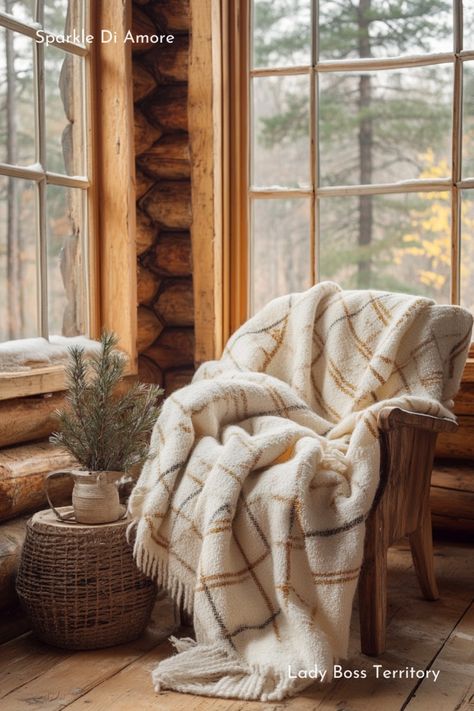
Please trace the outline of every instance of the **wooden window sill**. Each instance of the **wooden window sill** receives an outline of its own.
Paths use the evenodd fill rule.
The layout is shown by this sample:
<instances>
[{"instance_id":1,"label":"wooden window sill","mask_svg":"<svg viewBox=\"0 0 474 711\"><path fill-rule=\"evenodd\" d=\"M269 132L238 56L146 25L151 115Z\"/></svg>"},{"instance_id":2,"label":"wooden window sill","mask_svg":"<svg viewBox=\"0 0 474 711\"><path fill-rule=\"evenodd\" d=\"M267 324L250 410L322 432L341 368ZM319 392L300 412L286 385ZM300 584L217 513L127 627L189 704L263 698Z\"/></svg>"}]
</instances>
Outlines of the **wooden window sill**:
<instances>
[{"instance_id":1,"label":"wooden window sill","mask_svg":"<svg viewBox=\"0 0 474 711\"><path fill-rule=\"evenodd\" d=\"M0 373L0 400L7 400L20 397L45 394L66 390L66 384L65 371L63 365L57 365L38 368L33 368L29 371L21 371ZM133 362L129 361L124 372L126 377L135 377L137 372L135 358Z\"/></svg>"},{"instance_id":2,"label":"wooden window sill","mask_svg":"<svg viewBox=\"0 0 474 711\"><path fill-rule=\"evenodd\" d=\"M65 374L63 366L50 366L39 368L33 368L29 371L21 371L0 373L0 400L6 400L19 397L44 394L50 392L57 392L65 389Z\"/></svg>"}]
</instances>

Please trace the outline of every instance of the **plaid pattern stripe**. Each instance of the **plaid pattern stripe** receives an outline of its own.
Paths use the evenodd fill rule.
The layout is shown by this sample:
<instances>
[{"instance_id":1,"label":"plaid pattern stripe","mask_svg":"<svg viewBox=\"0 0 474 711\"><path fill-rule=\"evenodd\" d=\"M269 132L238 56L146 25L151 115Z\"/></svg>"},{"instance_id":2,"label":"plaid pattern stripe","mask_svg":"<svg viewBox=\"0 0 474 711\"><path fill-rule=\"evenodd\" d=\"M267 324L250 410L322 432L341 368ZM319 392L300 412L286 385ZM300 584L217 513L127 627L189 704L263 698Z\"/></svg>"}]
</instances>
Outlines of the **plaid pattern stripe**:
<instances>
[{"instance_id":1,"label":"plaid pattern stripe","mask_svg":"<svg viewBox=\"0 0 474 711\"><path fill-rule=\"evenodd\" d=\"M394 405L429 414L451 416L452 398L457 390L470 339L472 317L460 307L438 307L427 299L373 291L344 291L329 281L302 293L275 299L232 336L220 360L202 365L191 384L168 398L153 432L150 455L130 500L130 511L137 525L135 553L139 566L193 613L197 641L175 640L179 653L161 663L154 672L155 687L245 699L278 700L295 692L312 680L290 678L287 670L332 670L333 660L346 656L352 600L362 560L364 524L378 484L379 462L377 415L382 407Z\"/></svg>"}]
</instances>

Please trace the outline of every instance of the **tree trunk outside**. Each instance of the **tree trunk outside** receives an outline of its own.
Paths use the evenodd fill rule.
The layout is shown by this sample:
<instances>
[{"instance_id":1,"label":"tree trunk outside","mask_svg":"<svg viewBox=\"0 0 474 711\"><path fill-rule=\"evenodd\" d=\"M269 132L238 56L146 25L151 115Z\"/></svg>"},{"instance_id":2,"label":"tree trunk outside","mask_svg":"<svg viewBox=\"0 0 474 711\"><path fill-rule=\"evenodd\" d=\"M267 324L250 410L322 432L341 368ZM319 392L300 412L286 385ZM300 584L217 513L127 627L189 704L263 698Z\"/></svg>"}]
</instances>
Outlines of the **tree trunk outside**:
<instances>
[{"instance_id":1,"label":"tree trunk outside","mask_svg":"<svg viewBox=\"0 0 474 711\"><path fill-rule=\"evenodd\" d=\"M359 156L360 184L370 184L372 180L373 128L371 115L369 115L371 103L371 75L361 75L359 81L359 87L358 108L360 117L359 130ZM361 195L359 199L359 219L358 242L359 247L366 248L372 243L373 221L373 197L369 195ZM369 15L371 7L371 0L360 0L358 9L359 47L359 56L363 58L372 56L369 31ZM358 261L357 282L357 288L366 288L370 287L371 269L371 260L369 254Z\"/></svg>"}]
</instances>

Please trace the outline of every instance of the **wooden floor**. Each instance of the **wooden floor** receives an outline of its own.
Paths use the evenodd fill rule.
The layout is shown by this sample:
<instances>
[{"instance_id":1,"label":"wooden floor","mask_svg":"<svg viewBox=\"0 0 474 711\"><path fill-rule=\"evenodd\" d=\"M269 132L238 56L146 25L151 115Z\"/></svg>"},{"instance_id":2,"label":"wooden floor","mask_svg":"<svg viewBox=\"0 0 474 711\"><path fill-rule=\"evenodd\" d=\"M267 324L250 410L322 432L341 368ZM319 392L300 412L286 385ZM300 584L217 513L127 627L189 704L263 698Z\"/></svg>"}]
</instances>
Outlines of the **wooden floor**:
<instances>
[{"instance_id":1,"label":"wooden floor","mask_svg":"<svg viewBox=\"0 0 474 711\"><path fill-rule=\"evenodd\" d=\"M347 669L368 669L367 679L340 680L322 687L314 686L300 696L283 703L266 704L199 697L166 692L156 696L152 688L149 672L160 659L171 653L169 643L159 641L156 630L150 630L137 642L112 649L71 653L43 645L27 634L0 647L0 710L5 711L58 711L66 708L70 711L208 711L281 711L288 708L294 711L387 711L474 711L474 548L457 543L438 543L436 547L436 569L442 598L435 603L422 600L417 587L407 546L403 544L390 552L388 650L380 659L370 659L359 654L357 612L353 617L350 658L343 666ZM437 683L430 679L374 679L372 663L382 663L384 669L431 669L440 671Z\"/></svg>"}]
</instances>

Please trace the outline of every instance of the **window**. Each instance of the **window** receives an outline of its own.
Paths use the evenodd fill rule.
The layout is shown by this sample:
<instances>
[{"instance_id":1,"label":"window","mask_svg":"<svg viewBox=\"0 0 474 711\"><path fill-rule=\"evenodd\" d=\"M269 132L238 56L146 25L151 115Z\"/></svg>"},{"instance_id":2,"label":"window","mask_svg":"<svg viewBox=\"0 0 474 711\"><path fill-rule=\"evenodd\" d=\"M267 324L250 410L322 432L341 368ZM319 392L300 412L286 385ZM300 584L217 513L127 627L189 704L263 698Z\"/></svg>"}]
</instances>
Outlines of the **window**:
<instances>
[{"instance_id":1,"label":"window","mask_svg":"<svg viewBox=\"0 0 474 711\"><path fill-rule=\"evenodd\" d=\"M34 353L37 345L26 339L42 337L57 343L58 337L86 336L97 339L102 326L118 333L121 346L130 357L130 372L136 372L136 280L134 172L131 64L131 44L120 41L131 27L131 3L94 3L89 0L0 0L0 348L8 354L22 349L33 354L28 368L0 367L0 399L64 389L63 366L36 367ZM116 41L100 43L100 28L107 28Z\"/></svg>"},{"instance_id":2,"label":"window","mask_svg":"<svg viewBox=\"0 0 474 711\"><path fill-rule=\"evenodd\" d=\"M474 312L474 12L473 0L385 2L376 0L235 0L231 28L231 179L236 191L230 205L231 257L231 329L275 295L304 289L319 280L335 280L345 288L372 288L417 293L441 302L459 303Z\"/></svg>"},{"instance_id":3,"label":"window","mask_svg":"<svg viewBox=\"0 0 474 711\"><path fill-rule=\"evenodd\" d=\"M73 336L90 333L88 260L89 242L93 235L89 222L89 190L92 175L88 144L84 139L90 132L89 100L91 81L90 45L59 41L76 30L81 34L87 27L86 6L79 0L59 0L33 3L28 0L4 0L0 18L0 100L2 107L0 118L0 282L0 342L40 336L48 339L54 335ZM38 35L38 28L59 35L59 40L44 41L46 35Z\"/></svg>"}]
</instances>

